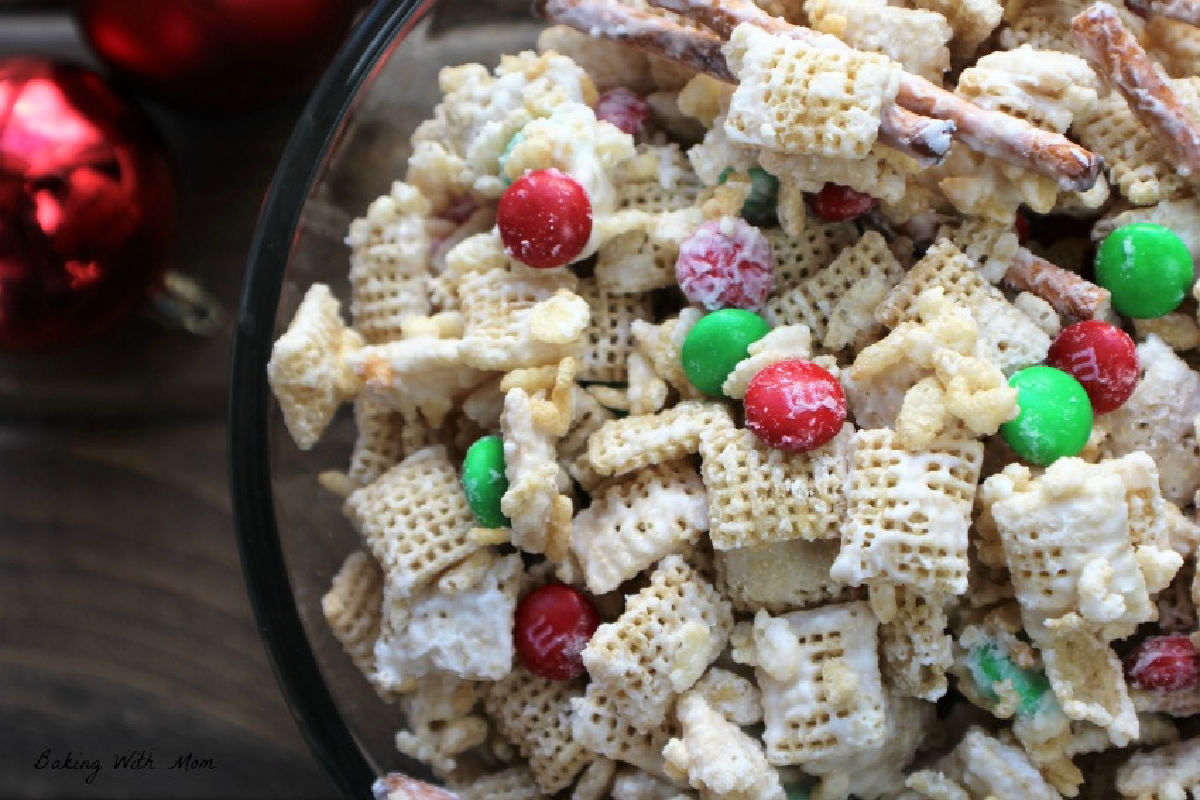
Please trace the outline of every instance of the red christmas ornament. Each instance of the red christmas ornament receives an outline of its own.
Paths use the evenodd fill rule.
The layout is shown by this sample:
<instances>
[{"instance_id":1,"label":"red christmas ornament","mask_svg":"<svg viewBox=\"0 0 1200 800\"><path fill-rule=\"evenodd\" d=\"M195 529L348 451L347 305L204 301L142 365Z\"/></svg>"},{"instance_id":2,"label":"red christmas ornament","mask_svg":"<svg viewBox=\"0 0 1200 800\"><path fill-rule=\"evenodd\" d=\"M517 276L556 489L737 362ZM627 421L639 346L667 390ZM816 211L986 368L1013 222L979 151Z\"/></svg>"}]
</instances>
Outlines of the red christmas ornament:
<instances>
[{"instance_id":1,"label":"red christmas ornament","mask_svg":"<svg viewBox=\"0 0 1200 800\"><path fill-rule=\"evenodd\" d=\"M1136 688L1148 690L1173 691L1192 688L1200 682L1200 654L1193 645L1189 636L1181 634L1160 636L1150 636L1138 644L1124 659L1124 670L1130 684Z\"/></svg>"},{"instance_id":2,"label":"red christmas ornament","mask_svg":"<svg viewBox=\"0 0 1200 800\"><path fill-rule=\"evenodd\" d=\"M573 177L553 168L529 172L512 183L501 196L497 209L497 223L502 241L511 256L529 266L537 268L555 268L569 263L584 250L592 229L592 207L586 191Z\"/></svg>"},{"instance_id":3,"label":"red christmas ornament","mask_svg":"<svg viewBox=\"0 0 1200 800\"><path fill-rule=\"evenodd\" d=\"M875 198L868 194L854 190L846 186L827 182L817 194L810 193L806 195L810 205L815 213L825 221L843 221L852 220L870 211L876 203Z\"/></svg>"},{"instance_id":4,"label":"red christmas ornament","mask_svg":"<svg viewBox=\"0 0 1200 800\"><path fill-rule=\"evenodd\" d=\"M1100 414L1111 412L1123 405L1133 393L1139 381L1140 367L1134 342L1125 332L1114 326L1098 320L1086 320L1067 327L1060 332L1050 347L1047 357L1048 364L1075 377L1087 392L1095 413Z\"/></svg>"},{"instance_id":5,"label":"red christmas ornament","mask_svg":"<svg viewBox=\"0 0 1200 800\"><path fill-rule=\"evenodd\" d=\"M806 452L827 443L840 431L846 418L846 399L840 383L828 370L811 361L794 359L775 363L763 368L750 379L744 398L746 426L769 447L790 452Z\"/></svg>"},{"instance_id":6,"label":"red christmas ornament","mask_svg":"<svg viewBox=\"0 0 1200 800\"><path fill-rule=\"evenodd\" d=\"M775 260L769 241L759 229L736 217L726 217L703 223L682 243L675 267L677 282L687 299L711 311L724 308L757 309L763 305L774 286Z\"/></svg>"},{"instance_id":7,"label":"red christmas ornament","mask_svg":"<svg viewBox=\"0 0 1200 800\"><path fill-rule=\"evenodd\" d=\"M83 340L139 307L160 284L174 208L171 178L160 145L144 119L93 72L36 58L0 59L0 347L15 349L43 348Z\"/></svg>"},{"instance_id":8,"label":"red christmas ornament","mask_svg":"<svg viewBox=\"0 0 1200 800\"><path fill-rule=\"evenodd\" d=\"M583 674L584 670L581 654L600 623L600 617L589 599L575 588L555 583L542 586L529 593L517 606L514 624L514 644L519 659L524 666L536 675L552 680L568 680Z\"/></svg>"},{"instance_id":9,"label":"red christmas ornament","mask_svg":"<svg viewBox=\"0 0 1200 800\"><path fill-rule=\"evenodd\" d=\"M342 42L360 5L357 0L104 0L79 0L75 5L78 22L90 46L102 60L149 91L165 100L213 108L242 108L297 92L314 82Z\"/></svg>"}]
</instances>

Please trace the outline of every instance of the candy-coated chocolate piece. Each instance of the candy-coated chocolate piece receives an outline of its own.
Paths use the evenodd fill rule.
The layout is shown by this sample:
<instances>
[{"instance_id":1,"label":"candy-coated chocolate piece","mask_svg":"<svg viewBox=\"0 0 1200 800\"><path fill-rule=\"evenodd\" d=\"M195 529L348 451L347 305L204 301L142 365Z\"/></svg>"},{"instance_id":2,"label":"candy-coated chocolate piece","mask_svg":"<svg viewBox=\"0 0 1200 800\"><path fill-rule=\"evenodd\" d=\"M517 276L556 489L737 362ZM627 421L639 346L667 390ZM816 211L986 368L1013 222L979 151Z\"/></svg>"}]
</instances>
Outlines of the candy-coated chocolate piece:
<instances>
[{"instance_id":1,"label":"candy-coated chocolate piece","mask_svg":"<svg viewBox=\"0 0 1200 800\"><path fill-rule=\"evenodd\" d=\"M1015 664L997 644L991 641L985 641L969 651L967 663L977 688L990 701L995 702L999 700L994 688L996 684L1008 682L1019 697L1018 715L1026 715L1036 712L1047 698L1051 687L1044 672L1026 669Z\"/></svg>"},{"instance_id":2,"label":"candy-coated chocolate piece","mask_svg":"<svg viewBox=\"0 0 1200 800\"><path fill-rule=\"evenodd\" d=\"M711 311L724 308L756 309L762 306L774 286L774 257L769 242L759 229L736 217L725 217L703 223L681 244L675 267L677 282L687 299Z\"/></svg>"},{"instance_id":3,"label":"candy-coated chocolate piece","mask_svg":"<svg viewBox=\"0 0 1200 800\"><path fill-rule=\"evenodd\" d=\"M554 268L570 263L584 250L592 229L592 207L586 191L573 177L553 168L529 172L514 181L501 196L497 210L497 223L502 241L511 256L529 266L537 268Z\"/></svg>"},{"instance_id":4,"label":"candy-coated chocolate piece","mask_svg":"<svg viewBox=\"0 0 1200 800\"><path fill-rule=\"evenodd\" d=\"M622 131L631 135L637 135L644 130L651 113L651 108L645 99L626 87L615 87L600 95L595 108L596 119L609 122Z\"/></svg>"},{"instance_id":5,"label":"candy-coated chocolate piece","mask_svg":"<svg viewBox=\"0 0 1200 800\"><path fill-rule=\"evenodd\" d=\"M1075 377L1087 393L1095 414L1108 413L1122 406L1133 393L1138 383L1140 374L1139 363L1134 342L1124 331L1110 324L1097 320L1086 320L1067 327L1060 332L1049 349L1046 363Z\"/></svg>"},{"instance_id":6,"label":"candy-coated chocolate piece","mask_svg":"<svg viewBox=\"0 0 1200 800\"><path fill-rule=\"evenodd\" d=\"M829 371L815 362L795 359L776 363L763 368L750 379L744 399L746 427L770 447L790 452L806 452L827 443L841 430L846 418L846 398L840 383Z\"/></svg>"},{"instance_id":7,"label":"candy-coated chocolate piece","mask_svg":"<svg viewBox=\"0 0 1200 800\"><path fill-rule=\"evenodd\" d=\"M739 362L747 357L749 345L765 336L770 330L770 325L761 317L753 312L739 309L724 309L703 316L689 332L681 348L681 360L684 371L691 383L704 394L714 397L723 397L722 385Z\"/></svg>"},{"instance_id":8,"label":"candy-coated chocolate piece","mask_svg":"<svg viewBox=\"0 0 1200 800\"><path fill-rule=\"evenodd\" d=\"M513 179L507 175L506 168L508 160L514 148L524 141L525 137L522 129L517 131L510 139L498 160L499 177L503 185L507 187L513 183Z\"/></svg>"},{"instance_id":9,"label":"candy-coated chocolate piece","mask_svg":"<svg viewBox=\"0 0 1200 800\"><path fill-rule=\"evenodd\" d=\"M1111 292L1113 308L1122 314L1137 318L1156 318L1176 310L1193 284L1193 264L1189 251L1179 236L1166 227L1151 223L1134 223L1117 228L1104 239L1096 253L1095 270L1097 283Z\"/></svg>"},{"instance_id":10,"label":"candy-coated chocolate piece","mask_svg":"<svg viewBox=\"0 0 1200 800\"><path fill-rule=\"evenodd\" d=\"M1062 370L1038 364L1019 371L1010 378L1009 385L1017 390L1019 411L1016 418L1000 426L1000 433L1012 449L1023 459L1042 466L1048 465L1059 458L1077 455L1084 447L1089 437L1093 421L1093 412L1087 393L1077 379Z\"/></svg>"},{"instance_id":11,"label":"candy-coated chocolate piece","mask_svg":"<svg viewBox=\"0 0 1200 800\"><path fill-rule=\"evenodd\" d=\"M856 219L870 211L876 203L875 199L870 195L839 184L827 182L818 193L806 195L811 209L825 221L844 221Z\"/></svg>"},{"instance_id":12,"label":"candy-coated chocolate piece","mask_svg":"<svg viewBox=\"0 0 1200 800\"><path fill-rule=\"evenodd\" d=\"M499 528L509 526L509 521L501 510L501 499L509 485L506 477L503 443L501 436L491 435L480 438L469 448L464 459L461 480L470 509L481 526L488 528Z\"/></svg>"},{"instance_id":13,"label":"candy-coated chocolate piece","mask_svg":"<svg viewBox=\"0 0 1200 800\"><path fill-rule=\"evenodd\" d=\"M1123 662L1125 674L1132 686L1143 690L1173 691L1189 689L1200 683L1200 655L1189 636L1182 634L1148 636L1127 654Z\"/></svg>"},{"instance_id":14,"label":"candy-coated chocolate piece","mask_svg":"<svg viewBox=\"0 0 1200 800\"><path fill-rule=\"evenodd\" d=\"M553 582L533 590L520 601L515 611L514 626L514 645L521 664L536 675L551 680L569 680L583 674L584 668L581 653L600 623L600 617L590 600L576 588Z\"/></svg>"},{"instance_id":15,"label":"candy-coated chocolate piece","mask_svg":"<svg viewBox=\"0 0 1200 800\"><path fill-rule=\"evenodd\" d=\"M743 204L740 212L742 217L752 224L758 226L770 226L776 224L779 183L777 178L760 167L754 166L748 170L751 186L750 192ZM719 183L724 183L733 171L733 167L728 167L719 175Z\"/></svg>"}]
</instances>

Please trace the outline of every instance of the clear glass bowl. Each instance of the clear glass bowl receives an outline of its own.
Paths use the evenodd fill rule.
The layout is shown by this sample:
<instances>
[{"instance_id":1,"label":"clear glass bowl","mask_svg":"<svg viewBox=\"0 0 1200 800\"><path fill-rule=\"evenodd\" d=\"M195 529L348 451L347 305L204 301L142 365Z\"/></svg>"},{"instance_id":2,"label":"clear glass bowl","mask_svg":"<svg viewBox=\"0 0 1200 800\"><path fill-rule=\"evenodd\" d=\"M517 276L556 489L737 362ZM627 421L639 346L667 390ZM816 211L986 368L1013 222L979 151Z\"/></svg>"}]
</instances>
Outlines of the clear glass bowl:
<instances>
[{"instance_id":1,"label":"clear glass bowl","mask_svg":"<svg viewBox=\"0 0 1200 800\"><path fill-rule=\"evenodd\" d=\"M251 249L236 330L229 423L232 494L248 588L262 634L281 687L305 737L346 797L365 798L376 775L396 770L428 779L428 769L396 752L393 739L400 722L397 709L384 705L345 655L323 620L319 602L346 555L358 547L357 537L341 514L339 498L318 488L317 477L322 470L346 468L354 436L353 419L346 408L314 450L302 454L289 438L266 382L266 365L274 339L283 331L309 284L327 282L344 302L348 299L349 252L343 241L350 221L403 174L412 132L439 100L437 73L442 66L475 61L494 67L500 54L531 47L542 24L530 16L528 0L379 0L367 13L314 92L289 141L264 204Z\"/></svg>"}]
</instances>

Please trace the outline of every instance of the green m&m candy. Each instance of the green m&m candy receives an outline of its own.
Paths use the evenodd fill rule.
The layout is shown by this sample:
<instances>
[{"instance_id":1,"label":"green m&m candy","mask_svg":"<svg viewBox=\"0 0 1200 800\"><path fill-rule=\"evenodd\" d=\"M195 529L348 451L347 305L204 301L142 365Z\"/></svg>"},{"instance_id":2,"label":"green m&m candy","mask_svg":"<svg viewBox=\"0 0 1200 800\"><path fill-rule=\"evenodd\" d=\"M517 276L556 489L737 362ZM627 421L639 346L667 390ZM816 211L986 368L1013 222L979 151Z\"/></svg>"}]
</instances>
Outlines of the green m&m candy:
<instances>
[{"instance_id":1,"label":"green m&m candy","mask_svg":"<svg viewBox=\"0 0 1200 800\"><path fill-rule=\"evenodd\" d=\"M1096 282L1110 291L1113 308L1124 315L1136 318L1156 318L1171 312L1180 305L1193 283L1193 263L1190 253L1180 237L1168 228L1152 223L1134 223L1117 228L1105 238L1098 249L1095 260Z\"/></svg>"},{"instance_id":2,"label":"green m&m candy","mask_svg":"<svg viewBox=\"0 0 1200 800\"><path fill-rule=\"evenodd\" d=\"M1049 465L1058 458L1077 455L1084 447L1089 437L1093 421L1093 411L1086 391L1075 377L1053 367L1038 365L1018 371L1009 379L1009 385L1017 390L1019 411L1016 418L1000 426L1000 432L1006 442L1021 458L1039 465Z\"/></svg>"},{"instance_id":3,"label":"green m&m candy","mask_svg":"<svg viewBox=\"0 0 1200 800\"><path fill-rule=\"evenodd\" d=\"M776 220L776 213L779 185L778 179L759 166L749 167L748 173L751 184L751 189L740 211L742 217L753 225L760 226L773 225ZM719 182L724 183L733 171L733 167L728 167L719 175Z\"/></svg>"},{"instance_id":4,"label":"green m&m candy","mask_svg":"<svg viewBox=\"0 0 1200 800\"><path fill-rule=\"evenodd\" d=\"M501 510L501 499L508 487L505 469L503 442L501 436L491 435L479 439L470 447L464 459L462 471L462 483L469 506L476 519L482 527L491 528L507 527L510 523Z\"/></svg>"},{"instance_id":5,"label":"green m&m candy","mask_svg":"<svg viewBox=\"0 0 1200 800\"><path fill-rule=\"evenodd\" d=\"M705 395L716 397L723 396L722 384L739 362L747 357L749 345L770 333L770 325L759 315L747 310L729 308L716 311L701 318L687 335L681 349L681 360L684 371L691 383Z\"/></svg>"},{"instance_id":6,"label":"green m&m candy","mask_svg":"<svg viewBox=\"0 0 1200 800\"><path fill-rule=\"evenodd\" d=\"M510 139L498 160L499 177L503 186L506 188L513 183L513 179L507 175L506 170L508 159L514 148L526 139L522 130L518 130Z\"/></svg>"},{"instance_id":7,"label":"green m&m candy","mask_svg":"<svg viewBox=\"0 0 1200 800\"><path fill-rule=\"evenodd\" d=\"M977 688L991 702L998 702L999 698L994 687L999 684L1007 683L1020 699L1016 711L1020 716L1037 712L1044 703L1053 698L1049 681L1044 672L1026 669L1013 662L994 641L985 640L970 650L966 662Z\"/></svg>"}]
</instances>

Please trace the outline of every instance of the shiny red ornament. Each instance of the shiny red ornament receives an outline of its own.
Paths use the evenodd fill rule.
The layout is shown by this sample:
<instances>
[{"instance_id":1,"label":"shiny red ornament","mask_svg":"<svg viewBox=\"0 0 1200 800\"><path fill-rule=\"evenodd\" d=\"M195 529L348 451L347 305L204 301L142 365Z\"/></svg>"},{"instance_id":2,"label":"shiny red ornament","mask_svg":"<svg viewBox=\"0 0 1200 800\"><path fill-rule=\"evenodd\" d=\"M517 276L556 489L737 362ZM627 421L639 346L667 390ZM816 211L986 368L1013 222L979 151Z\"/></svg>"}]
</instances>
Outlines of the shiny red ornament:
<instances>
[{"instance_id":1,"label":"shiny red ornament","mask_svg":"<svg viewBox=\"0 0 1200 800\"><path fill-rule=\"evenodd\" d=\"M815 362L793 359L772 364L760 370L750 380L743 400L747 428L770 447L789 452L806 452L827 443L841 430L847 414L845 394L838 380L827 370Z\"/></svg>"},{"instance_id":2,"label":"shiny red ornament","mask_svg":"<svg viewBox=\"0 0 1200 800\"><path fill-rule=\"evenodd\" d=\"M806 195L813 212L826 221L846 221L855 219L869 212L877 202L871 195L857 191L843 185L827 182L818 193L810 193Z\"/></svg>"},{"instance_id":3,"label":"shiny red ornament","mask_svg":"<svg viewBox=\"0 0 1200 800\"><path fill-rule=\"evenodd\" d=\"M1135 390L1140 378L1140 366L1134 342L1124 331L1110 324L1097 320L1086 320L1067 327L1060 332L1050 347L1047 357L1048 364L1075 377L1086 391L1096 414L1110 413L1123 405Z\"/></svg>"},{"instance_id":4,"label":"shiny red ornament","mask_svg":"<svg viewBox=\"0 0 1200 800\"><path fill-rule=\"evenodd\" d=\"M553 583L536 588L520 601L515 612L514 631L514 644L520 662L535 675L551 680L569 680L583 674L584 668L581 654L600 623L600 617L590 600L575 588L563 584Z\"/></svg>"},{"instance_id":5,"label":"shiny red ornament","mask_svg":"<svg viewBox=\"0 0 1200 800\"><path fill-rule=\"evenodd\" d=\"M167 101L218 109L243 108L289 95L309 86L320 74L344 38L361 3L356 0L116 0L79 0L75 6L78 23L92 50L113 69L137 82L142 88Z\"/></svg>"},{"instance_id":6,"label":"shiny red ornament","mask_svg":"<svg viewBox=\"0 0 1200 800\"><path fill-rule=\"evenodd\" d=\"M1123 665L1126 676L1133 687L1145 690L1174 691L1192 688L1200 684L1200 654L1192 643L1189 636L1182 634L1160 636L1149 636L1141 642L1124 658Z\"/></svg>"},{"instance_id":7,"label":"shiny red ornament","mask_svg":"<svg viewBox=\"0 0 1200 800\"><path fill-rule=\"evenodd\" d=\"M529 172L516 180L505 190L498 203L496 219L502 242L510 255L528 266L538 268L553 268L568 264L582 252L590 236L592 227L592 207L586 191L574 178L554 168Z\"/></svg>"},{"instance_id":8,"label":"shiny red ornament","mask_svg":"<svg viewBox=\"0 0 1200 800\"><path fill-rule=\"evenodd\" d=\"M174 210L174 197L167 163L159 142L143 117L93 72L37 58L0 58L0 348L37 349L84 340L139 307L160 284Z\"/></svg>"}]
</instances>

